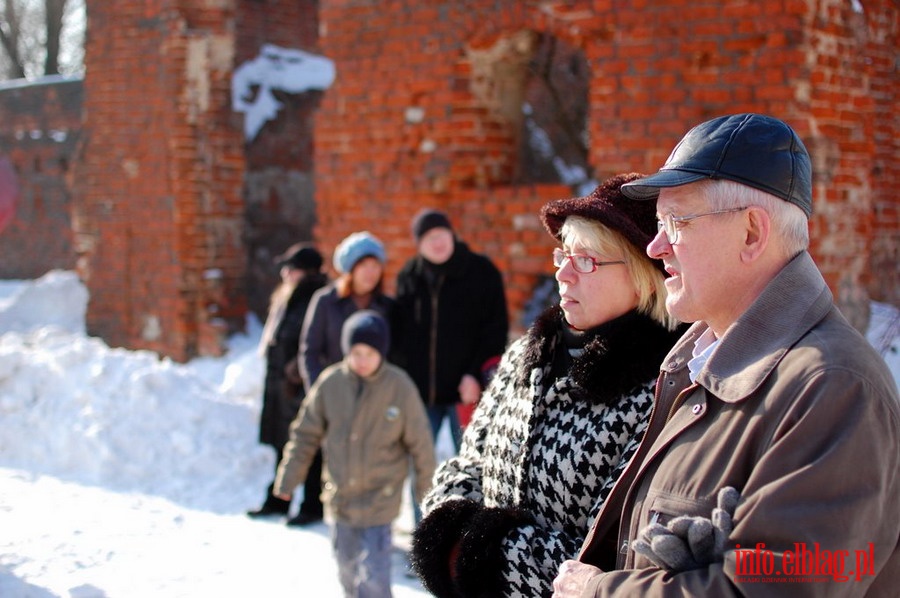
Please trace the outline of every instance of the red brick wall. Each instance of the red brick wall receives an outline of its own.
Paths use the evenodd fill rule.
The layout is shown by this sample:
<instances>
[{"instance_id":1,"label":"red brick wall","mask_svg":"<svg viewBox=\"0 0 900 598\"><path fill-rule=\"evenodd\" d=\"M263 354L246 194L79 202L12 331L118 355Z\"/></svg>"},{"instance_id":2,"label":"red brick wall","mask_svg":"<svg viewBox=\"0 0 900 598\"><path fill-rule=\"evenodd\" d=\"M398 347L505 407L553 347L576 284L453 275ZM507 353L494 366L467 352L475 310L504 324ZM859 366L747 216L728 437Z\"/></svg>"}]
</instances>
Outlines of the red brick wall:
<instances>
[{"instance_id":1,"label":"red brick wall","mask_svg":"<svg viewBox=\"0 0 900 598\"><path fill-rule=\"evenodd\" d=\"M897 8L886 3L866 3L866 17L854 16L849 3L837 1L733 3L705 7L660 0L637 3L581 2L552 3L490 2L464 4L396 2L373 4L322 1L323 49L337 62L338 80L326 97L317 121L316 168L321 241L329 248L351 231L368 228L388 243L391 275L414 250L406 224L421 204L442 207L461 223L461 235L505 267L514 315L539 272L549 272L548 243L532 219L543 200L568 194L561 188L504 189L512 153L511 134L473 91L474 73L467 49L489 47L496 39L527 28L552 33L584 51L593 70L589 122L592 164L599 179L622 170L655 171L688 127L721 113L751 111L775 114L790 123L807 142L816 162L813 252L843 308L858 327L865 324L863 285L872 248L896 247L896 221L896 204L872 169L873 162L896 175L896 144L892 132L875 135L876 121L891 131L895 81L889 58L896 45ZM422 109L425 118L414 123L403 117L410 108ZM531 219L527 235L515 225ZM890 272L896 281L896 260Z\"/></svg>"},{"instance_id":2,"label":"red brick wall","mask_svg":"<svg viewBox=\"0 0 900 598\"><path fill-rule=\"evenodd\" d=\"M864 3L864 13L855 13L850 3L837 0L821 0L813 5L814 12L808 16L809 29L805 41L810 72L808 86L797 94L809 108L805 130L811 142L816 187L812 231L815 257L845 314L859 328L868 322L869 293L876 299L897 301L900 297L900 270L898 266L898 229L896 192L898 180L896 100L897 75L894 63L898 34L897 5L888 1Z\"/></svg>"},{"instance_id":3,"label":"red brick wall","mask_svg":"<svg viewBox=\"0 0 900 598\"><path fill-rule=\"evenodd\" d=\"M0 85L0 157L9 160L15 170L19 188L15 216L7 228L0 233L0 279L36 279L52 269L72 269L75 263L71 230L71 196L66 179L71 165L73 152L80 137L83 86L81 79L65 80L55 77L33 84L7 83Z\"/></svg>"},{"instance_id":4,"label":"red brick wall","mask_svg":"<svg viewBox=\"0 0 900 598\"><path fill-rule=\"evenodd\" d=\"M865 20L863 62L866 78L867 96L871 98L873 115L871 130L873 146L873 154L868 165L868 180L871 187L872 208L867 217L872 223L870 257L864 269L862 279L872 299L900 306L900 202L897 197L900 185L900 121L897 117L899 81L897 63L897 49L900 45L900 17L897 3L889 0L864 3L868 14ZM860 29L860 19L856 18L856 28Z\"/></svg>"},{"instance_id":5,"label":"red brick wall","mask_svg":"<svg viewBox=\"0 0 900 598\"><path fill-rule=\"evenodd\" d=\"M337 82L325 96L316 124L316 179L319 226L316 233L328 252L349 232L367 229L382 237L388 248L387 288L391 291L397 270L415 251L409 228L410 219L423 205L447 210L459 235L477 251L487 253L504 273L515 325L524 301L532 291L538 275L549 272L552 243L537 219L538 208L549 199L573 195L570 189L557 185L509 187L516 165L517 129L497 112L505 108L478 96L471 83L490 84L477 56L493 46L501 36L545 24L545 16L520 2L474 3L393 2L364 4L322 1L320 17L324 34L320 41L324 54L336 61ZM494 99L501 104L507 95L523 91L511 86L498 89ZM511 73L502 71L497 80Z\"/></svg>"},{"instance_id":6,"label":"red brick wall","mask_svg":"<svg viewBox=\"0 0 900 598\"><path fill-rule=\"evenodd\" d=\"M224 333L241 325L246 306L242 285L246 262L241 237L243 154L239 117L230 110L230 80L234 55L234 12L224 4L144 0L89 5L86 56L84 140L74 180L75 198L74 230L79 271L90 290L87 331L102 337L110 344L149 349L180 359L221 352Z\"/></svg>"},{"instance_id":7,"label":"red brick wall","mask_svg":"<svg viewBox=\"0 0 900 598\"><path fill-rule=\"evenodd\" d=\"M39 275L47 267L70 267L75 258L91 293L87 327L114 345L151 349L178 359L219 352L225 333L240 326L248 305L260 312L274 280L269 259L292 241L314 236L327 254L348 233L368 228L388 244L388 289L402 263L414 253L408 220L424 204L447 210L464 240L496 261L506 279L514 326L540 275L552 273L548 256L552 243L538 222L537 211L547 200L573 194L566 186L517 184L519 132L514 111L521 98L521 31L551 33L586 56L592 72L589 87L590 165L599 179L625 170L655 171L688 127L722 112L757 111L781 116L798 130L813 155L815 171L813 253L844 310L858 326L864 325L867 296L900 305L896 93L897 7L892 0L865 1L860 15L844 0L729 2L707 6L659 0L637 2L360 2L123 0L90 4L82 131L77 130L77 86L32 86L19 93L0 92L0 153L12 157L26 197L12 225L0 235L3 277ZM236 66L256 56L263 42L316 52L336 61L337 81L325 94L284 95L285 107L249 144L242 137L242 116L230 108L230 76ZM69 128L65 143L49 144L46 131ZM23 135L33 130L43 131L42 142Z\"/></svg>"}]
</instances>

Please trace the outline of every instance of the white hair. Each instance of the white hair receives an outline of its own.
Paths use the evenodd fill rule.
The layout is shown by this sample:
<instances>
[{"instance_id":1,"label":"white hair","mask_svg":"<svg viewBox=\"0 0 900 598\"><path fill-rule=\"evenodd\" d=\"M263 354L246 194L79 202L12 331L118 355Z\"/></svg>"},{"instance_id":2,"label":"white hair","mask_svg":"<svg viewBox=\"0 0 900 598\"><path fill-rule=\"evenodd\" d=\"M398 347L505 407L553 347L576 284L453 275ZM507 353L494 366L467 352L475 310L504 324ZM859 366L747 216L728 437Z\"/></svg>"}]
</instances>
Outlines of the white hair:
<instances>
[{"instance_id":1,"label":"white hair","mask_svg":"<svg viewBox=\"0 0 900 598\"><path fill-rule=\"evenodd\" d=\"M761 208L770 216L774 230L788 258L792 257L809 248L809 225L807 216L801 208L792 203L758 189L732 181L723 179L711 180L707 179L696 183L696 189L706 197L712 210L723 210L747 206L753 206Z\"/></svg>"}]
</instances>

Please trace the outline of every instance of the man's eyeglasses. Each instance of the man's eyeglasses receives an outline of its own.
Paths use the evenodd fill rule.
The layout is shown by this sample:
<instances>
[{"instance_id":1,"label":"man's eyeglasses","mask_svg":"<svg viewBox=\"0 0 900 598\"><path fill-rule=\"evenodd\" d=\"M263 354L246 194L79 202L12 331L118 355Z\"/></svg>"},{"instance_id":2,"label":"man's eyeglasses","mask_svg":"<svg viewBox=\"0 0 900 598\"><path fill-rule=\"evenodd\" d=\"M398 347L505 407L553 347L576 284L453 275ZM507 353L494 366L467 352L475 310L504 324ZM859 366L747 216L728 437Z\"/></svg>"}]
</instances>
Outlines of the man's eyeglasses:
<instances>
[{"instance_id":1,"label":"man's eyeglasses","mask_svg":"<svg viewBox=\"0 0 900 598\"><path fill-rule=\"evenodd\" d=\"M664 231L667 239L670 245L675 245L680 239L680 232L682 225L695 219L706 216L730 213L741 211L747 209L748 205L743 207L734 208L684 216L675 216L671 214L665 214L657 223L657 227L658 231Z\"/></svg>"},{"instance_id":2,"label":"man's eyeglasses","mask_svg":"<svg viewBox=\"0 0 900 598\"><path fill-rule=\"evenodd\" d=\"M557 268L562 267L567 259L571 261L574 270L579 273L585 274L594 272L598 267L617 264L625 264L625 261L600 261L586 255L574 254L569 254L558 248L553 250L553 265Z\"/></svg>"}]
</instances>

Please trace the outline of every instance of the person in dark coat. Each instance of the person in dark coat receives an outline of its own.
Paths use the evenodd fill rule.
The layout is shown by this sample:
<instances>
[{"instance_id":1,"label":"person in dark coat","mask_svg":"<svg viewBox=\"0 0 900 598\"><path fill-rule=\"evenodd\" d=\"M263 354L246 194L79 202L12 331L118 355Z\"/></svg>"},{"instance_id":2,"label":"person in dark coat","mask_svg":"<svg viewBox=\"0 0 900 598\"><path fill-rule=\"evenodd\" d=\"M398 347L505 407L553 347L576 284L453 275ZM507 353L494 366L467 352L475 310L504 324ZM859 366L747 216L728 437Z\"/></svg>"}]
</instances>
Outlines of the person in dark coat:
<instances>
[{"instance_id":1,"label":"person in dark coat","mask_svg":"<svg viewBox=\"0 0 900 598\"><path fill-rule=\"evenodd\" d=\"M382 314L393 327L395 301L383 292L383 280L386 252L383 243L368 231L354 232L339 243L333 253L333 265L339 276L331 285L320 290L313 299L310 310L305 319L300 341L299 364L305 387L309 389L325 368L344 359L340 344L342 326L348 317L359 309L370 309Z\"/></svg>"},{"instance_id":2,"label":"person in dark coat","mask_svg":"<svg viewBox=\"0 0 900 598\"><path fill-rule=\"evenodd\" d=\"M260 342L260 350L266 362L263 403L260 419L259 442L270 446L276 451L275 471L277 471L288 436L289 427L296 415L305 395L296 359L303 320L314 292L328 283L326 277L322 272L323 257L311 244L294 244L275 259L280 269L281 282L271 296L269 310ZM270 483L265 501L260 508L246 513L252 517L279 515L288 515L291 501L274 497ZM321 473L321 459L317 465Z\"/></svg>"},{"instance_id":3,"label":"person in dark coat","mask_svg":"<svg viewBox=\"0 0 900 598\"><path fill-rule=\"evenodd\" d=\"M435 439L444 420L448 419L455 449L459 450L461 435L457 404L476 404L483 389L486 368L495 363L505 349L509 329L507 305L501 273L487 257L471 251L467 244L457 238L445 213L430 208L418 213L411 224L418 251L403 267L397 277L398 340L393 360L408 372L415 382L424 401Z\"/></svg>"},{"instance_id":4,"label":"person in dark coat","mask_svg":"<svg viewBox=\"0 0 900 598\"><path fill-rule=\"evenodd\" d=\"M657 229L653 204L628 201L620 191L622 184L641 175L625 174L610 178L586 197L556 200L547 204L540 213L546 229L561 245L552 253L561 301L541 314L525 335L510 345L467 427L459 455L442 463L434 475L434 485L422 503L425 516L413 534L411 560L426 589L439 598L480 597L549 597L559 564L575 556L590 528L593 514L628 466L644 434L653 404L658 364L681 334L665 309L665 274L659 261L650 259L644 251Z\"/></svg>"}]
</instances>

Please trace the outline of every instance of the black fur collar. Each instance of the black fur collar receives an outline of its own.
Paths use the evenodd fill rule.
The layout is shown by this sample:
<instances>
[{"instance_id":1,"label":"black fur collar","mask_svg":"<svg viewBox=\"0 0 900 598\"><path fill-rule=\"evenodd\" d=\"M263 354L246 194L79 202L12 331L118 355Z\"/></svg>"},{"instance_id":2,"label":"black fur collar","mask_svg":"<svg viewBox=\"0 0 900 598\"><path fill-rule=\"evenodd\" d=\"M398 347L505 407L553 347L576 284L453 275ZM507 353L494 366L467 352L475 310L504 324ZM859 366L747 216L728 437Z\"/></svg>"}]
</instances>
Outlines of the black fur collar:
<instances>
[{"instance_id":1,"label":"black fur collar","mask_svg":"<svg viewBox=\"0 0 900 598\"><path fill-rule=\"evenodd\" d=\"M671 333L646 315L633 311L590 331L592 337L585 346L583 354L575 359L569 373L579 390L579 397L597 404L608 403L658 375L660 363L684 331L684 326ZM527 385L532 368L539 367L548 370L556 351L566 350L562 340L563 312L557 305L542 313L526 334L526 345L519 371L519 382Z\"/></svg>"}]
</instances>

